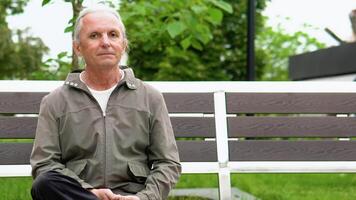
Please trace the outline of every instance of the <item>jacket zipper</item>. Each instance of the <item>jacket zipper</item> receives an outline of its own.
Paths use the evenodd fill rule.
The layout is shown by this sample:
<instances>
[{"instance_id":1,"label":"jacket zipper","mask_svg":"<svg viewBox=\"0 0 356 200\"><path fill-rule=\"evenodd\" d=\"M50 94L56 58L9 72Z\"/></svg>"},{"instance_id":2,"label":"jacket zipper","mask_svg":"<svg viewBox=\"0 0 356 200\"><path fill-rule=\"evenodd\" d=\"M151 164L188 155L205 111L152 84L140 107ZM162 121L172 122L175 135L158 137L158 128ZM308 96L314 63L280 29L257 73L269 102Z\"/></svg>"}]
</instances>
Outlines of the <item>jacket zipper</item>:
<instances>
[{"instance_id":1,"label":"jacket zipper","mask_svg":"<svg viewBox=\"0 0 356 200\"><path fill-rule=\"evenodd\" d=\"M107 140L106 125L106 118L102 110L102 114L104 122L104 146L103 144L104 152L104 186L106 189L107 185L107 165L106 167L107 163L107 150L106 146L107 146L106 144Z\"/></svg>"},{"instance_id":2,"label":"jacket zipper","mask_svg":"<svg viewBox=\"0 0 356 200\"><path fill-rule=\"evenodd\" d=\"M101 113L104 123L104 142L102 146L103 146L103 150L104 158L103 160L104 164L104 179L103 177L104 181L103 181L104 183L104 187L108 186L107 185L107 181L106 179L107 173L106 162L107 156L106 149L107 151L106 145L107 147L106 142L106 119L103 111L102 111L100 106L98 102L95 98L90 92L83 90L86 94L87 93L89 97L93 100L94 100L94 101L99 109L100 109Z\"/></svg>"},{"instance_id":3,"label":"jacket zipper","mask_svg":"<svg viewBox=\"0 0 356 200\"><path fill-rule=\"evenodd\" d=\"M104 160L103 158L104 166L104 186L106 189L107 185L107 152L108 148L107 147L108 145L106 144L107 140L106 122L106 116L104 115L104 111L102 111L100 106L98 102L95 98L91 93L84 90L82 91L86 92L89 96L89 97L93 99L96 104L101 111L102 116L104 123L104 144L101 146L103 146ZM109 104L110 99L112 95L122 84L120 84L113 90L109 97L107 104ZM105 112L107 113L107 106Z\"/></svg>"},{"instance_id":4,"label":"jacket zipper","mask_svg":"<svg viewBox=\"0 0 356 200\"><path fill-rule=\"evenodd\" d=\"M106 188L108 186L107 181L107 155L109 154L108 152L110 145L107 144L107 135L106 120L106 116L108 108L108 105L113 94L120 86L117 86L111 93L108 100L107 104L106 109L105 111L102 111L102 115L104 120L104 134L105 138L104 143L104 154L105 152L104 161L104 187ZM104 112L106 113L104 116Z\"/></svg>"},{"instance_id":5,"label":"jacket zipper","mask_svg":"<svg viewBox=\"0 0 356 200\"><path fill-rule=\"evenodd\" d=\"M108 149L110 145L107 144L107 135L106 120L106 116L108 108L108 106L110 99L115 91L119 87L116 87L111 93L108 100L107 104L106 109L105 111L102 111L102 115L104 119L104 134L105 138L104 142L105 142L103 146L104 146L104 154L105 152L104 161L104 187L106 188L108 186L107 181L107 161ZM104 116L104 112L106 113Z\"/></svg>"}]
</instances>

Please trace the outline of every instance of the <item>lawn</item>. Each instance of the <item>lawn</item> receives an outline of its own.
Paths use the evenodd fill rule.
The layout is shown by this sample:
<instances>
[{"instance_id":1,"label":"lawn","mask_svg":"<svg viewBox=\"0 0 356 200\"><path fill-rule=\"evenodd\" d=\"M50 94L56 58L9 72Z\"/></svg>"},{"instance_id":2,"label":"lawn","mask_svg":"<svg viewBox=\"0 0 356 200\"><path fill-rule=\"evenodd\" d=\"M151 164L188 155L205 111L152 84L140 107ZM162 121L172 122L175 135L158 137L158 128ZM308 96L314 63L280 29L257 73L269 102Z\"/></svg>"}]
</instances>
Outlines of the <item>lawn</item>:
<instances>
[{"instance_id":1,"label":"lawn","mask_svg":"<svg viewBox=\"0 0 356 200\"><path fill-rule=\"evenodd\" d=\"M232 177L233 186L237 187L258 197L264 200L342 200L352 200L356 199L356 174L234 174Z\"/></svg>"},{"instance_id":2,"label":"lawn","mask_svg":"<svg viewBox=\"0 0 356 200\"><path fill-rule=\"evenodd\" d=\"M234 187L237 187L258 197L263 200L336 200L334 199L351 200L356 199L356 174L233 174L231 178ZM0 194L2 194L1 199L8 200L26 200L31 199L29 193L32 181L30 177L26 178L0 178ZM188 187L192 188L207 187L217 187L217 176L204 174L200 175L183 175L178 183L177 188L184 188ZM197 200L201 198L171 198L171 200Z\"/></svg>"}]
</instances>

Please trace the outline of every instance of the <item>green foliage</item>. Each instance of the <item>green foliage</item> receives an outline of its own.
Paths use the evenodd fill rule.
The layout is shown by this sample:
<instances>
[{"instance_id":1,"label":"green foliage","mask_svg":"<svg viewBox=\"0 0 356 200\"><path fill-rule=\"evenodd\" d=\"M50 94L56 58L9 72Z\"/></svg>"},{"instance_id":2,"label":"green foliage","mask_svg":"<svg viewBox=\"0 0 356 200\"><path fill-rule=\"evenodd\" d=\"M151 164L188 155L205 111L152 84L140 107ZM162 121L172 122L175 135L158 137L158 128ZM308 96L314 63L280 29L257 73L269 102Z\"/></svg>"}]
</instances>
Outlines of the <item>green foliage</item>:
<instances>
[{"instance_id":1,"label":"green foliage","mask_svg":"<svg viewBox=\"0 0 356 200\"><path fill-rule=\"evenodd\" d=\"M25 79L29 78L29 74L34 71L38 71L42 63L41 61L43 56L48 50L40 38L30 36L27 34L28 30L21 30L11 31L8 26L6 19L7 15L13 14L17 14L23 12L23 7L26 5L27 1L22 0L14 1L8 0L0 1L0 68L1 72L0 75L0 79Z\"/></svg>"},{"instance_id":2,"label":"green foliage","mask_svg":"<svg viewBox=\"0 0 356 200\"><path fill-rule=\"evenodd\" d=\"M212 0L170 1L152 0L154 1L135 0L137 1L123 1L120 11L127 29L130 42L130 50L129 63L135 70L139 77L145 80L243 80L245 76L246 54L246 1L238 1L234 0L222 1ZM256 15L257 27L263 25L261 12L265 6L265 0L259 0L257 3L257 10ZM263 63L258 61L259 68L262 68Z\"/></svg>"},{"instance_id":3,"label":"green foliage","mask_svg":"<svg viewBox=\"0 0 356 200\"><path fill-rule=\"evenodd\" d=\"M130 45L129 65L133 67L140 78L147 80L245 80L246 75L247 25L247 1L239 0L213 1L214 0L168 1L156 0L150 1L136 0L122 2L120 11L127 28ZM266 18L262 16L267 0L257 0L255 21L256 35L255 58L256 80L288 80L288 57L292 55L326 47L315 39L300 31L289 35L280 27L274 29L266 25Z\"/></svg>"},{"instance_id":4,"label":"green foliage","mask_svg":"<svg viewBox=\"0 0 356 200\"><path fill-rule=\"evenodd\" d=\"M34 72L30 74L30 79L37 80L64 80L69 72L71 71L71 66L72 68L71 61L71 54L70 56L68 52L62 52L58 54L56 58L52 58L48 59L43 63L42 63L41 67L38 71L34 71Z\"/></svg>"},{"instance_id":5,"label":"green foliage","mask_svg":"<svg viewBox=\"0 0 356 200\"><path fill-rule=\"evenodd\" d=\"M140 0L122 0L120 11L126 26L130 43L129 65L133 67L138 77L147 80L245 80L246 74L247 22L247 1L241 0L185 0L179 1L157 0L148 1ZM78 68L77 58L73 55L72 60L69 53L59 55L55 58L49 59L42 64L40 61L48 49L38 38L31 37L27 38L25 31L16 31L17 36L22 38L18 44L12 40L11 32L8 28L5 19L8 14L16 14L22 12L27 1L15 1L5 0L0 2L0 46L0 65L1 69L0 78L7 79L15 78L26 79L63 79L70 70ZM266 19L261 15L268 0L256 0L256 14L255 18L256 36L256 80L288 80L288 57L295 54L318 49L325 46L303 32L298 32L291 34L286 33L281 27L274 29L265 25ZM82 6L83 0L62 0L72 4L73 16L64 29L67 33L73 31L73 24ZM105 4L115 7L113 1L104 0ZM55 1L51 0L42 0L43 6Z\"/></svg>"},{"instance_id":6,"label":"green foliage","mask_svg":"<svg viewBox=\"0 0 356 200\"><path fill-rule=\"evenodd\" d=\"M3 72L1 74L2 78L21 79L31 79L30 74L35 71L39 70L42 64L42 59L44 55L48 50L48 49L45 45L40 38L31 36L26 36L27 30L16 30L16 42L13 42L9 48L6 53L8 54L7 61L3 62L0 62L0 65L2 65Z\"/></svg>"},{"instance_id":7,"label":"green foliage","mask_svg":"<svg viewBox=\"0 0 356 200\"><path fill-rule=\"evenodd\" d=\"M50 3L51 0L43 0L42 2L42 6L44 6L49 3Z\"/></svg>"},{"instance_id":8,"label":"green foliage","mask_svg":"<svg viewBox=\"0 0 356 200\"><path fill-rule=\"evenodd\" d=\"M26 5L28 1L29 0L1 0L0 3L0 24L2 25L6 23L5 20L7 15L13 15L18 14L23 12L23 9Z\"/></svg>"},{"instance_id":9,"label":"green foliage","mask_svg":"<svg viewBox=\"0 0 356 200\"><path fill-rule=\"evenodd\" d=\"M288 80L288 58L293 55L300 54L305 52L312 51L323 48L325 48L325 44L318 42L316 39L301 31L293 33L287 33L283 28L281 23L276 28L268 27L264 27L258 36L256 40L256 45L261 52L265 54L265 68L261 80L267 81L271 81L280 80L278 81Z\"/></svg>"}]
</instances>

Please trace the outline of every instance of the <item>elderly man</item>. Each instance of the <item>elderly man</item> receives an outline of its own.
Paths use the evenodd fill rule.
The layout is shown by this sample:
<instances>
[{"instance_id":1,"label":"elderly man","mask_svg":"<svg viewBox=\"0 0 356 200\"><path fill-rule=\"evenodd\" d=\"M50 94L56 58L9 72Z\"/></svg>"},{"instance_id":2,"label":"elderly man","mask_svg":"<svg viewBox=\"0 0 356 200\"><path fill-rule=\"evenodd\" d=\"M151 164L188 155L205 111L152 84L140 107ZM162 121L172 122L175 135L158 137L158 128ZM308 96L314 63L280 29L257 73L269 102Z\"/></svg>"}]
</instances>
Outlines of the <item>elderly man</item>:
<instances>
[{"instance_id":1,"label":"elderly man","mask_svg":"<svg viewBox=\"0 0 356 200\"><path fill-rule=\"evenodd\" d=\"M117 12L107 7L99 7L84 9L78 17L75 27L75 36L73 44L76 54L84 59L86 65L85 70L80 73L72 73L68 75L64 85L50 93L42 100L34 145L31 157L32 174L35 179L31 192L33 199L57 200L62 199L92 199L109 200L166 199L170 190L178 180L181 170L177 148L167 110L162 95L156 90L134 77L132 70L128 68L120 68L118 64L127 47L125 28Z\"/></svg>"}]
</instances>

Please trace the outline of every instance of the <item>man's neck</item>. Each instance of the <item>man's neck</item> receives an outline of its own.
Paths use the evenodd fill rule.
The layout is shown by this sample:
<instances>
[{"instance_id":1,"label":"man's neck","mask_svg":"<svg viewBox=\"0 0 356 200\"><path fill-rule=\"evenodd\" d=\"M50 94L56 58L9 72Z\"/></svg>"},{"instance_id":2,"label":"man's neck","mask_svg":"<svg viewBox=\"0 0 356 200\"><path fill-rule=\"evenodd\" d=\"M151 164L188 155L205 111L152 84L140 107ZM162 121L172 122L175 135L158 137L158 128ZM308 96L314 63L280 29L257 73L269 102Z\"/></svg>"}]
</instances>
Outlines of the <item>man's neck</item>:
<instances>
[{"instance_id":1,"label":"man's neck","mask_svg":"<svg viewBox=\"0 0 356 200\"><path fill-rule=\"evenodd\" d=\"M88 67L87 66L84 72L83 70L83 81L91 88L95 90L105 90L110 88L117 84L121 79L121 76L119 67L115 67L108 69L95 69Z\"/></svg>"}]
</instances>

